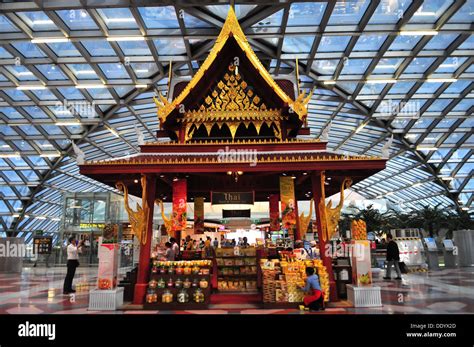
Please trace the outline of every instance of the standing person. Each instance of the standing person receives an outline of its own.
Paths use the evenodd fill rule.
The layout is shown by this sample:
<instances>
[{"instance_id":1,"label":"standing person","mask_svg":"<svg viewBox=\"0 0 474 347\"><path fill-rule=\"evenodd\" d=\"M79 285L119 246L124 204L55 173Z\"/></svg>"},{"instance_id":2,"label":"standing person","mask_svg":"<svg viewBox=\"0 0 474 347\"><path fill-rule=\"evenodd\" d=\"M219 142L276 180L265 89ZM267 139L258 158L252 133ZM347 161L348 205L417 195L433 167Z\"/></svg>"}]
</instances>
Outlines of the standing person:
<instances>
[{"instance_id":1,"label":"standing person","mask_svg":"<svg viewBox=\"0 0 474 347\"><path fill-rule=\"evenodd\" d=\"M250 246L248 242L248 238L247 237L243 237L242 246L244 247L248 247Z\"/></svg>"},{"instance_id":2,"label":"standing person","mask_svg":"<svg viewBox=\"0 0 474 347\"><path fill-rule=\"evenodd\" d=\"M82 241L78 244L75 236L71 236L68 241L69 241L69 245L67 247L67 273L64 281L63 290L63 294L75 293L76 291L72 289L72 285L76 270L79 265L79 260L78 262L79 257L78 253L82 253L82 248L83 246Z\"/></svg>"},{"instance_id":3,"label":"standing person","mask_svg":"<svg viewBox=\"0 0 474 347\"><path fill-rule=\"evenodd\" d=\"M206 258L210 258L212 257L212 253L211 238L208 236L207 235L204 247L204 253Z\"/></svg>"},{"instance_id":4,"label":"standing person","mask_svg":"<svg viewBox=\"0 0 474 347\"><path fill-rule=\"evenodd\" d=\"M174 237L171 237L170 240L169 240L172 246L173 253L174 255L174 259L172 260L176 260L178 258L180 251L179 245Z\"/></svg>"},{"instance_id":5,"label":"standing person","mask_svg":"<svg viewBox=\"0 0 474 347\"><path fill-rule=\"evenodd\" d=\"M175 257L172 247L172 246L171 242L166 242L165 245L166 248L165 257L167 261L174 261Z\"/></svg>"},{"instance_id":6,"label":"standing person","mask_svg":"<svg viewBox=\"0 0 474 347\"><path fill-rule=\"evenodd\" d=\"M306 267L305 271L307 276L305 287L303 288L300 287L306 294L304 298L304 305L312 311L325 310L324 303L324 294L321 289L319 279L315 273L315 269L312 267Z\"/></svg>"},{"instance_id":7,"label":"standing person","mask_svg":"<svg viewBox=\"0 0 474 347\"><path fill-rule=\"evenodd\" d=\"M222 247L226 246L226 240L224 235L222 233L220 241L220 247Z\"/></svg>"},{"instance_id":8,"label":"standing person","mask_svg":"<svg viewBox=\"0 0 474 347\"><path fill-rule=\"evenodd\" d=\"M401 273L400 269L398 264L400 259L399 254L399 249L397 244L393 239L392 235L388 233L387 238L387 257L386 255L387 265L386 276L382 279L389 280L391 279L391 268L394 264L397 275L396 280L402 280Z\"/></svg>"},{"instance_id":9,"label":"standing person","mask_svg":"<svg viewBox=\"0 0 474 347\"><path fill-rule=\"evenodd\" d=\"M216 236L213 242L213 246L216 250L218 248L219 244L217 237Z\"/></svg>"},{"instance_id":10,"label":"standing person","mask_svg":"<svg viewBox=\"0 0 474 347\"><path fill-rule=\"evenodd\" d=\"M199 249L203 250L201 249L203 249L205 245L203 240L201 239L203 238L200 238L199 243Z\"/></svg>"}]
</instances>

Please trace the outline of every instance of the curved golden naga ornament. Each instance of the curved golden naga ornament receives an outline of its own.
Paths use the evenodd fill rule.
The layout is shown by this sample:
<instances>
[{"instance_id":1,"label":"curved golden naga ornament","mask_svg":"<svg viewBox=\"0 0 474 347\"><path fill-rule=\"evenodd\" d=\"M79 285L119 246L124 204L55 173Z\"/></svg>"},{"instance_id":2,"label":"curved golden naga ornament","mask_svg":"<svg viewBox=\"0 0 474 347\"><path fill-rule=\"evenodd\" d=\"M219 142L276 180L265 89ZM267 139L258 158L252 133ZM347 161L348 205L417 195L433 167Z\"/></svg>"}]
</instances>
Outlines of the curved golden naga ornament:
<instances>
[{"instance_id":1,"label":"curved golden naga ornament","mask_svg":"<svg viewBox=\"0 0 474 347\"><path fill-rule=\"evenodd\" d=\"M156 199L155 202L155 204L159 205L161 210L161 214L167 233L170 237L172 230L172 226L173 222L172 220L172 216L171 214L168 218L165 214L164 211L164 205L162 200L160 199Z\"/></svg>"},{"instance_id":2,"label":"curved golden naga ornament","mask_svg":"<svg viewBox=\"0 0 474 347\"><path fill-rule=\"evenodd\" d=\"M129 221L131 225L132 230L142 244L145 245L147 240L147 227L148 223L149 207L147 201L147 187L146 176L142 175L141 179L142 193L142 200L143 208L137 202L137 211L135 211L130 207L129 203L129 199L128 188L121 180L116 183L116 188L124 193L124 205L129 217Z\"/></svg>"},{"instance_id":3,"label":"curved golden naga ornament","mask_svg":"<svg viewBox=\"0 0 474 347\"><path fill-rule=\"evenodd\" d=\"M326 206L325 211L327 224L327 228L326 232L327 240L330 240L331 238L336 232L342 209L344 202L344 190L350 187L352 183L352 179L346 176L341 184L340 193L340 200L338 205L334 208L332 208L332 201L330 200Z\"/></svg>"},{"instance_id":4,"label":"curved golden naga ornament","mask_svg":"<svg viewBox=\"0 0 474 347\"><path fill-rule=\"evenodd\" d=\"M159 101L156 97L152 97L157 107L157 113L160 123L160 130L161 128L162 123L163 124L170 109L171 105L167 98L165 97L159 92L158 95L160 99Z\"/></svg>"},{"instance_id":5,"label":"curved golden naga ornament","mask_svg":"<svg viewBox=\"0 0 474 347\"><path fill-rule=\"evenodd\" d=\"M314 201L315 200L311 199L310 204L310 210L308 216L305 216L303 212L301 213L299 217L300 235L302 240L306 239L305 238L306 233L313 214L313 207Z\"/></svg>"}]
</instances>

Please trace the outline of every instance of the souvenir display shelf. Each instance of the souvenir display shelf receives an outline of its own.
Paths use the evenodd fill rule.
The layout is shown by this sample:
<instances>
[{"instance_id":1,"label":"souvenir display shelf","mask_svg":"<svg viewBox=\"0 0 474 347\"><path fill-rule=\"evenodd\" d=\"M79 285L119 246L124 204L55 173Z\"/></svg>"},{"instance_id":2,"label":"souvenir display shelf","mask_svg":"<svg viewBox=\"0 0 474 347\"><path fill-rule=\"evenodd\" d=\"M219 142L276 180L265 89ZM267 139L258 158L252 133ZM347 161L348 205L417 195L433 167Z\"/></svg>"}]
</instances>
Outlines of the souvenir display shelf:
<instances>
[{"instance_id":1,"label":"souvenir display shelf","mask_svg":"<svg viewBox=\"0 0 474 347\"><path fill-rule=\"evenodd\" d=\"M257 293L257 279L258 273L256 249L252 247L236 249L232 248L221 248L216 250L217 277L218 283L218 291L226 293Z\"/></svg>"},{"instance_id":2,"label":"souvenir display shelf","mask_svg":"<svg viewBox=\"0 0 474 347\"><path fill-rule=\"evenodd\" d=\"M211 282L212 262L208 261L179 261L170 263L183 265L181 268L187 267L191 268L191 273L176 273L176 265L171 273L169 273L169 265L163 274L162 266L154 267L157 262L153 262L150 272L150 280L144 304L144 309L164 310L186 310L207 309L210 303L211 289ZM179 296L183 289L187 290L188 300L185 302L179 302ZM194 301L194 294L199 289L203 296L199 303ZM164 302L163 294L172 294L171 302ZM152 293L156 293L156 301L151 303L148 296ZM184 288L186 279L190 281L189 288ZM156 281L156 287L152 289L150 285L152 281ZM157 287L160 282L165 284L164 288ZM201 281L208 284L205 288L201 286ZM199 273L192 268L197 269L199 266ZM169 286L170 280L174 285ZM158 262L159 263L168 263L170 262ZM180 283L177 287L176 283Z\"/></svg>"}]
</instances>

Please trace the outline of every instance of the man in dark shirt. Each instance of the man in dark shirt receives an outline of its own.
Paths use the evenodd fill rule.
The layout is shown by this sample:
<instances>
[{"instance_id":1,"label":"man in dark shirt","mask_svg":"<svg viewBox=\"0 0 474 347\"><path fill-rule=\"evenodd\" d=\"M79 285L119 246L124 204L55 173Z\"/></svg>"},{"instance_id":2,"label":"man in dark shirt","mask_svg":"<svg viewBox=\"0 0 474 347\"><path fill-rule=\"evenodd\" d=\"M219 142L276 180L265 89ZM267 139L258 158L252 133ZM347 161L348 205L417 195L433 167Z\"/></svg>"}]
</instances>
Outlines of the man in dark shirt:
<instances>
[{"instance_id":1,"label":"man in dark shirt","mask_svg":"<svg viewBox=\"0 0 474 347\"><path fill-rule=\"evenodd\" d=\"M386 254L387 265L386 276L383 278L390 281L391 277L391 268L394 264L397 275L396 280L401 280L401 272L398 264L400 259L399 255L399 251L397 243L393 240L392 234L388 234L387 237L388 244L387 245L387 256Z\"/></svg>"}]
</instances>

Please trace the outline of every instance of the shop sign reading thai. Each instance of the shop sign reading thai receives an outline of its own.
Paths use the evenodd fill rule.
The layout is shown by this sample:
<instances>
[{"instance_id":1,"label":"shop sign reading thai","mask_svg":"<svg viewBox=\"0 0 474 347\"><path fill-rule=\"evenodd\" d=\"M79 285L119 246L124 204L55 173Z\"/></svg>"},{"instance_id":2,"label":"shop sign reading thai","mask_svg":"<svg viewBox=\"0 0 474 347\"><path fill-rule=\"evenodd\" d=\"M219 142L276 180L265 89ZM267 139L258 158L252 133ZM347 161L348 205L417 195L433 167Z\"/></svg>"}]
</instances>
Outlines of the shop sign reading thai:
<instances>
[{"instance_id":1,"label":"shop sign reading thai","mask_svg":"<svg viewBox=\"0 0 474 347\"><path fill-rule=\"evenodd\" d=\"M252 191L250 192L211 192L211 205L224 204L254 204L254 192Z\"/></svg>"}]
</instances>

